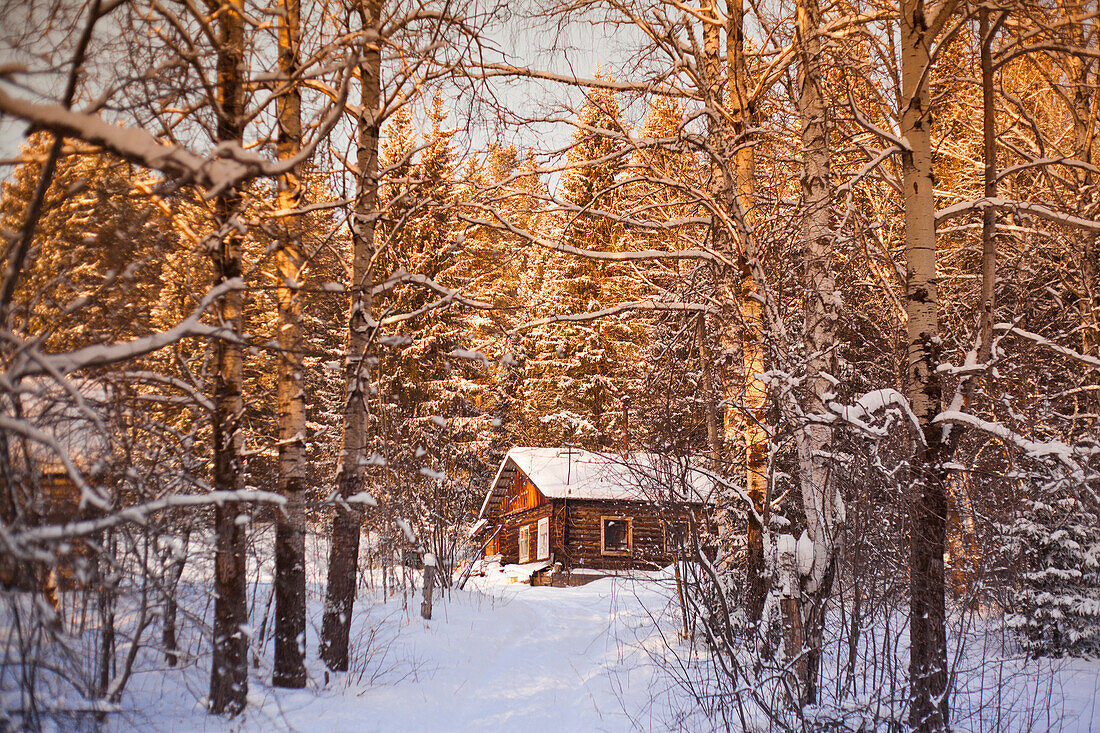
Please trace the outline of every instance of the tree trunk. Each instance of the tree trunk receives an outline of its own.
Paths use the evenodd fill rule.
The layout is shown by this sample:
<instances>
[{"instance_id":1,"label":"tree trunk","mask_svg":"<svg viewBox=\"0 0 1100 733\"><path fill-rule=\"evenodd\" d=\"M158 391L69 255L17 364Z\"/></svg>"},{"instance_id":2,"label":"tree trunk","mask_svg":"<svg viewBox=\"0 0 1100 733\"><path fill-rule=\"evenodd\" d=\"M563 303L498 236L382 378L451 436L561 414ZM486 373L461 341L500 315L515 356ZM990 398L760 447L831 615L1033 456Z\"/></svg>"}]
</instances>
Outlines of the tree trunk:
<instances>
[{"instance_id":1,"label":"tree trunk","mask_svg":"<svg viewBox=\"0 0 1100 733\"><path fill-rule=\"evenodd\" d=\"M275 555L275 655L272 684L277 687L300 688L306 684L305 651L306 618L305 579L305 515L304 511L306 407L302 355L300 288L305 254L303 249L301 220L297 215L282 218L282 241L275 257L278 282L279 348L278 383L279 455L279 492L288 499L285 508L277 513ZM277 145L280 158L287 159L298 153L301 142L301 98L297 81L300 10L299 0L282 0L279 24L279 72L289 86L278 100L279 136ZM300 205L302 188L296 171L290 171L279 180L277 209L285 212Z\"/></svg>"},{"instance_id":2,"label":"tree trunk","mask_svg":"<svg viewBox=\"0 0 1100 733\"><path fill-rule=\"evenodd\" d=\"M368 33L359 69L362 86L357 164L359 179L352 231L353 249L346 371L347 399L345 406L343 443L338 483L338 499L334 514L320 652L324 662L333 671L347 671L350 628L355 592L362 512L359 505L342 501L361 491L363 486L362 454L366 445L369 390L368 351L376 325L372 314L371 291L373 276L375 227L377 221L379 108L381 77L381 49L380 44L381 0L368 0L360 9L364 27Z\"/></svg>"},{"instance_id":3,"label":"tree trunk","mask_svg":"<svg viewBox=\"0 0 1100 733\"><path fill-rule=\"evenodd\" d=\"M908 322L907 396L921 429L921 444L917 446L910 479L910 723L917 732L946 731L948 719L945 607L946 484L942 462L942 431L932 421L941 405L941 386L937 375L939 334L936 241L934 210L929 73L933 40L944 19L952 12L951 2L941 8L938 18L927 18L923 0L901 0L902 136L910 147L902 153L903 192L905 221L904 248L906 264L906 307Z\"/></svg>"},{"instance_id":4,"label":"tree trunk","mask_svg":"<svg viewBox=\"0 0 1100 733\"><path fill-rule=\"evenodd\" d=\"M757 376L765 371L763 311L754 270L757 253L749 236L742 236L740 251L728 250L738 264L737 272L729 272L727 277L737 279L736 301L740 312L740 348L742 356L742 379L739 385L730 382L727 388L724 431L727 438L735 433L737 425L742 425L745 448L744 475L746 493L754 505L747 513L747 564L750 618L757 621L762 613L769 582L764 553L763 528L757 518L763 516L767 493L768 432L765 428L767 387ZM752 114L747 89L748 84L744 40L744 10L742 0L726 0L725 106L732 122L725 137L723 149L730 157L733 179L727 187L727 195L734 220L739 220L743 235L751 233L755 169L754 149L742 138L751 125ZM727 346L732 351L736 342L731 341Z\"/></svg>"},{"instance_id":5,"label":"tree trunk","mask_svg":"<svg viewBox=\"0 0 1100 733\"><path fill-rule=\"evenodd\" d=\"M706 314L701 312L697 317L697 328L696 335L697 347L700 363L700 374L702 382L702 398L704 402L704 417L706 424L710 463L710 469L716 470L720 462L722 450L721 438L718 427L717 404L713 379L713 360L709 347L709 340L706 324Z\"/></svg>"},{"instance_id":6,"label":"tree trunk","mask_svg":"<svg viewBox=\"0 0 1100 733\"><path fill-rule=\"evenodd\" d=\"M165 660L169 667L175 667L178 663L177 619L178 611L178 602L177 597L178 587L186 561L190 529L185 531L181 542L182 546L166 563L163 581L165 606L162 625L162 646L164 650Z\"/></svg>"},{"instance_id":7,"label":"tree trunk","mask_svg":"<svg viewBox=\"0 0 1100 733\"><path fill-rule=\"evenodd\" d=\"M787 669L785 676L792 703L800 707L808 702L805 681L808 675L804 630L802 619L802 604L796 547L797 543L792 534L779 535L776 542L778 559L777 570L780 592L779 604L783 631L784 662Z\"/></svg>"},{"instance_id":8,"label":"tree trunk","mask_svg":"<svg viewBox=\"0 0 1100 733\"><path fill-rule=\"evenodd\" d=\"M745 442L744 479L746 492L754 506L747 509L747 575L749 618L760 619L768 584L763 548L763 529L756 517L762 516L766 496L768 437L763 425L766 388L755 376L764 371L762 309L757 297L757 287L752 268L756 254L745 236L738 247L725 223L715 223L713 247L738 263L738 268L722 267L718 273L717 300L725 306L719 322L719 348L726 354L740 350L743 358L741 379L728 375L724 381L723 433L727 441L740 432ZM729 215L743 236L749 233L748 217L752 207L754 159L752 146L744 145L741 136L748 129L751 111L747 102L742 0L727 0L724 19L715 0L701 0L700 9L711 18L703 24L703 94L708 106L714 110L710 122L710 143L717 156L714 175L715 202ZM726 30L726 54L722 57L721 28Z\"/></svg>"},{"instance_id":9,"label":"tree trunk","mask_svg":"<svg viewBox=\"0 0 1100 733\"><path fill-rule=\"evenodd\" d=\"M1091 28L1086 23L1090 15L1085 6L1077 10L1065 6L1066 15L1078 14L1070 23L1073 45L1083 51L1073 54L1070 60L1073 89L1074 157L1085 163L1093 164L1092 152L1096 131L1094 106L1096 91L1096 75L1097 59L1089 52L1094 52L1097 33L1094 21ZM1100 243L1094 234L1085 237L1082 257L1081 290L1078 305L1081 311L1081 353L1100 357L1100 251ZM1083 215L1096 217L1095 174L1086 168L1080 175ZM1085 411L1100 412L1100 391L1096 391Z\"/></svg>"},{"instance_id":10,"label":"tree trunk","mask_svg":"<svg viewBox=\"0 0 1100 733\"><path fill-rule=\"evenodd\" d=\"M213 649L209 702L211 713L234 716L245 708L247 694L247 630L245 529L242 521L244 510L239 502L227 502L215 508L215 555ZM215 342L214 367L215 371L213 437L214 467L213 486L214 491L239 491L243 485L240 421L243 412L242 385L242 350L238 343L220 339ZM235 0L221 7L219 15L217 69L218 118L217 135L221 142L241 142L244 105L244 86L240 75L244 60L244 30L241 3ZM218 195L215 205L216 222L222 236L213 249L215 285L241 276L241 252L242 236L234 221L243 205L235 188ZM222 324L238 334L242 332L242 296L238 290L224 295L219 304L219 317Z\"/></svg>"},{"instance_id":11,"label":"tree trunk","mask_svg":"<svg viewBox=\"0 0 1100 733\"><path fill-rule=\"evenodd\" d=\"M989 8L983 5L979 10L980 58L983 105L983 196L990 199L997 196L997 174L993 63L991 46L995 30L990 27ZM983 364L988 362L991 354L995 299L996 253L996 210L990 205L982 210L982 239L981 312L979 331L978 361Z\"/></svg>"},{"instance_id":12,"label":"tree trunk","mask_svg":"<svg viewBox=\"0 0 1100 733\"><path fill-rule=\"evenodd\" d=\"M832 235L830 189L830 152L828 143L827 112L822 92L821 45L818 29L823 25L818 0L799 0L797 7L798 76L802 147L802 252L805 288L804 337L807 384L801 396L803 415L828 415L826 395L834 389L829 379L835 366L834 350L837 294L831 264ZM815 682L823 638L824 608L831 591L836 543L840 528L839 495L828 451L834 432L828 424L803 422L796 433L801 489L808 536L813 546L813 559L809 574L801 578L800 610L804 623L805 661L798 667L804 703L816 702Z\"/></svg>"}]
</instances>

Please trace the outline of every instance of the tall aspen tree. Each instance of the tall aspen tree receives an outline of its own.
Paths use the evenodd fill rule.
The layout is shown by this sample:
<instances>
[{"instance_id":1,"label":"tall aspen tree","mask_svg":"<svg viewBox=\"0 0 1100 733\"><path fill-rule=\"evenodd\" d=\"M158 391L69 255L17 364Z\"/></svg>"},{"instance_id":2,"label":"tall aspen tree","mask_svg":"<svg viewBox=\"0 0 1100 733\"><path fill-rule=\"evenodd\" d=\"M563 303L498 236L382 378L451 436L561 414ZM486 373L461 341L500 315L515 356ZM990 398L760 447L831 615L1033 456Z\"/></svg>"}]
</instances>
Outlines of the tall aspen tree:
<instances>
[{"instance_id":1,"label":"tall aspen tree","mask_svg":"<svg viewBox=\"0 0 1100 733\"><path fill-rule=\"evenodd\" d=\"M948 0L930 13L922 0L900 0L900 44L902 86L901 133L906 146L901 155L905 228L904 249L906 272L905 306L908 317L907 397L921 430L910 477L910 723L916 731L939 731L947 729L948 719L944 556L946 548L947 502L942 450L942 429L932 421L941 409L941 384L938 374L940 335L935 223L930 78L933 45L946 19L953 14L954 0Z\"/></svg>"},{"instance_id":2,"label":"tall aspen tree","mask_svg":"<svg viewBox=\"0 0 1100 733\"><path fill-rule=\"evenodd\" d=\"M742 353L741 379L725 378L723 427L727 443L740 432L745 443L744 478L746 493L754 506L747 511L748 597L750 617L755 620L762 614L768 584L763 545L763 529L756 517L762 516L767 489L768 434L765 425L766 386L756 376L764 372L763 313L753 269L756 253L746 237L737 245L725 224L714 226L715 248L737 267L723 266L718 275L718 299L724 305L718 345L725 353ZM754 150L743 138L751 123L743 31L744 13L742 0L727 0L724 15L719 8L717 0L702 0L704 72L700 91L710 111L710 143L716 154L715 201L742 224L741 233L747 233L754 189ZM722 50L722 30L726 36L725 55Z\"/></svg>"},{"instance_id":3,"label":"tall aspen tree","mask_svg":"<svg viewBox=\"0 0 1100 733\"><path fill-rule=\"evenodd\" d=\"M275 552L275 650L273 685L300 689L306 682L304 655L306 627L305 589L305 535L306 527L303 495L306 479L305 453L306 407L303 363L301 285L305 255L303 247L301 217L284 213L280 226L281 241L275 256L277 284L279 357L277 379L279 470L279 491L286 499L286 505L277 513ZM301 145L301 94L299 84L300 0L280 0L278 60L281 80L286 87L277 100L278 126L277 153L282 160L297 154ZM277 193L277 210L288 213L300 204L303 189L296 171L292 170L279 177Z\"/></svg>"},{"instance_id":4,"label":"tall aspen tree","mask_svg":"<svg viewBox=\"0 0 1100 733\"><path fill-rule=\"evenodd\" d=\"M796 7L797 77L802 156L801 186L802 192L801 250L805 295L803 343L806 359L807 386L801 396L801 410L806 415L825 415L832 385L838 296L831 264L832 232L830 190L830 157L827 110L822 88L823 80L821 36L822 14L817 0L799 0ZM827 422L803 421L797 441L801 490L806 518L806 531L814 550L811 571L803 578L801 620L805 620L805 650L786 650L805 655L801 692L804 702L815 702L815 686L823 641L825 606L830 593L835 564L835 540L841 515L836 506L840 500L828 450L833 438L833 429Z\"/></svg>"},{"instance_id":5,"label":"tall aspen tree","mask_svg":"<svg viewBox=\"0 0 1100 733\"><path fill-rule=\"evenodd\" d=\"M377 325L372 312L372 290L375 260L375 232L378 216L378 183L379 107L381 92L381 46L382 0L369 0L358 6L365 38L360 60L361 96L358 121L357 188L352 227L353 247L346 361L346 402L344 408L344 424L336 503L333 521L320 651L321 658L332 671L346 671L352 610L356 592L356 578L362 517L361 504L347 502L364 489L364 449L367 444L370 358L368 353Z\"/></svg>"}]
</instances>

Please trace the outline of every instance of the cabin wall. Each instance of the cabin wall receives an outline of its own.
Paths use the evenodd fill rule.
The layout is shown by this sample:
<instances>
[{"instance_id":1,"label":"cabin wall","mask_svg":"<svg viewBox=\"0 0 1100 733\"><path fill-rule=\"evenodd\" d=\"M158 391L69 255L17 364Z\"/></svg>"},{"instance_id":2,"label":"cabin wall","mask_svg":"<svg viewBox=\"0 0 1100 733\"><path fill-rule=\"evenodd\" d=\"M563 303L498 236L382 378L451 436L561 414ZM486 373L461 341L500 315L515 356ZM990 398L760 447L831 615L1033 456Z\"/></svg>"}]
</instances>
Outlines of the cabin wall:
<instances>
[{"instance_id":1,"label":"cabin wall","mask_svg":"<svg viewBox=\"0 0 1100 733\"><path fill-rule=\"evenodd\" d=\"M550 517L550 554L553 561L561 563L564 569L586 568L606 570L649 569L665 566L672 561L674 548L668 539L669 525L688 525L688 512L693 510L698 520L704 520L705 512L699 506L675 508L636 502L560 499L544 501L534 508L493 518L501 527L495 543L503 564L519 563L519 529L524 526L530 527L531 556L529 562L536 562L537 524L541 518ZM607 555L602 552L601 526L603 517L622 517L632 519L632 549L628 555Z\"/></svg>"},{"instance_id":2,"label":"cabin wall","mask_svg":"<svg viewBox=\"0 0 1100 733\"><path fill-rule=\"evenodd\" d=\"M688 524L688 508L679 508L634 502L586 500L566 500L564 504L564 548L559 558L567 568L584 568L616 570L658 568L672 562L674 547L667 540L667 527L672 524ZM632 531L632 547L629 555L603 554L601 530L603 517L622 517L631 519Z\"/></svg>"},{"instance_id":3,"label":"cabin wall","mask_svg":"<svg viewBox=\"0 0 1100 733\"><path fill-rule=\"evenodd\" d=\"M551 557L558 561L562 548L562 541L560 511L555 511L558 502L546 501L535 508L506 515L497 519L502 529L497 537L497 549L501 556L501 562L505 564L514 564L519 562L519 531L522 526L530 526L531 555L529 562L536 562L537 536L537 523L542 518L551 517L550 526L549 548Z\"/></svg>"},{"instance_id":4,"label":"cabin wall","mask_svg":"<svg viewBox=\"0 0 1100 733\"><path fill-rule=\"evenodd\" d=\"M500 515L514 514L539 507L548 502L523 472L517 468L497 510Z\"/></svg>"}]
</instances>

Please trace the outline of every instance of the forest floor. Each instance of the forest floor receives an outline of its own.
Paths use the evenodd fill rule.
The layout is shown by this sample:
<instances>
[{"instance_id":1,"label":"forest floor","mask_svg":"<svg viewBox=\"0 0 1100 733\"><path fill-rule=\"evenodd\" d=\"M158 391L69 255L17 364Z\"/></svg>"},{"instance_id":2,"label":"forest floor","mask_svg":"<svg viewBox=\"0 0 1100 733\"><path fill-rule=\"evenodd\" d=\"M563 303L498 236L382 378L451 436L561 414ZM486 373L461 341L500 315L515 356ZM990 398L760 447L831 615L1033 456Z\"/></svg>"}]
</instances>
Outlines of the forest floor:
<instances>
[{"instance_id":1,"label":"forest floor","mask_svg":"<svg viewBox=\"0 0 1100 733\"><path fill-rule=\"evenodd\" d=\"M137 675L129 685L127 710L114 720L118 729L172 730L355 731L599 731L680 729L694 704L665 671L663 634L677 629L679 608L669 605L668 585L652 575L635 579L603 579L575 588L534 587L510 583L500 574L471 580L464 591L449 591L444 599L436 599L433 621L423 621L419 615L420 592L357 602L349 673L326 677L315 653L316 629L310 629L310 684L302 691L275 690L269 686L269 670L253 669L247 713L231 723L204 714L201 703L208 675L208 659L176 671L148 669Z\"/></svg>"},{"instance_id":2,"label":"forest floor","mask_svg":"<svg viewBox=\"0 0 1100 733\"><path fill-rule=\"evenodd\" d=\"M500 572L472 579L464 591L451 591L436 601L433 621L420 619L418 591L384 598L372 591L356 603L350 672L327 677L315 654L316 628L309 629L310 683L303 691L274 690L263 661L253 670L247 713L231 722L205 715L202 706L210 669L203 638L195 634L189 645L197 654L181 669L169 670L150 657L129 685L123 712L112 717L110 728L183 731L410 731L458 731L577 732L651 730L703 731L721 729L703 715L693 695L679 682L705 668L682 663L685 647L676 637L681 618L669 573L640 574L634 579L602 579L577 588L553 588L511 584ZM957 661L956 731L1100 731L1100 661L1026 661L972 635L969 652ZM889 695L868 678L855 698L867 710ZM319 586L312 586L311 619L320 618ZM855 712L846 721L868 720L865 712ZM264 582L253 601L262 607ZM206 592L197 586L193 606ZM895 643L905 636L895 631Z\"/></svg>"}]
</instances>

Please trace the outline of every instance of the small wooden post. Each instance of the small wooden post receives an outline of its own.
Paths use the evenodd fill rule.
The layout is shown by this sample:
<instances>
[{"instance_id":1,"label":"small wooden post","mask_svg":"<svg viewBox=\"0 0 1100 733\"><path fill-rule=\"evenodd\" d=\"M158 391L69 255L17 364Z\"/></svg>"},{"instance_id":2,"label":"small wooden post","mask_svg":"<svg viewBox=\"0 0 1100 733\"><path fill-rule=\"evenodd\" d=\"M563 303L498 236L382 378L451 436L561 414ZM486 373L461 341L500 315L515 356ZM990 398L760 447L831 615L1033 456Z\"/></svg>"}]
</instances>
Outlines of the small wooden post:
<instances>
[{"instance_id":1,"label":"small wooden post","mask_svg":"<svg viewBox=\"0 0 1100 733\"><path fill-rule=\"evenodd\" d=\"M423 594L421 608L422 619L431 620L432 614L432 604L433 586L435 581L436 565L436 560L434 555L428 551L424 555L423 590Z\"/></svg>"},{"instance_id":2,"label":"small wooden post","mask_svg":"<svg viewBox=\"0 0 1100 733\"><path fill-rule=\"evenodd\" d=\"M680 606L682 621L682 638L686 640L689 636L688 617L682 578L680 570L680 552L677 550L673 564L676 587Z\"/></svg>"}]
</instances>

